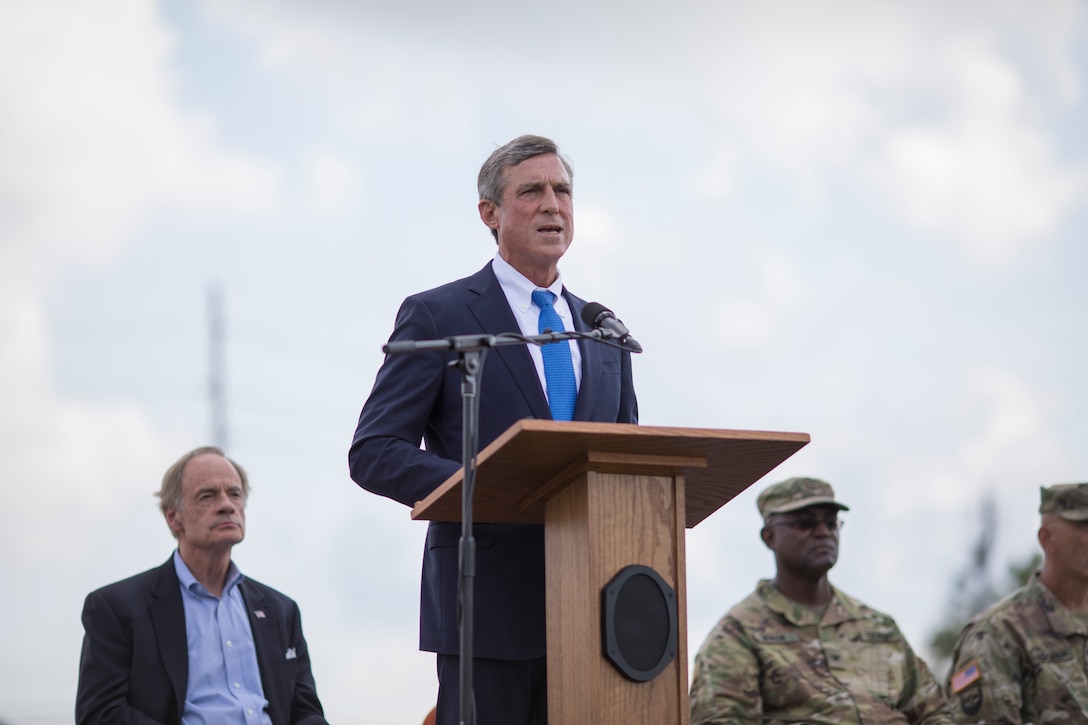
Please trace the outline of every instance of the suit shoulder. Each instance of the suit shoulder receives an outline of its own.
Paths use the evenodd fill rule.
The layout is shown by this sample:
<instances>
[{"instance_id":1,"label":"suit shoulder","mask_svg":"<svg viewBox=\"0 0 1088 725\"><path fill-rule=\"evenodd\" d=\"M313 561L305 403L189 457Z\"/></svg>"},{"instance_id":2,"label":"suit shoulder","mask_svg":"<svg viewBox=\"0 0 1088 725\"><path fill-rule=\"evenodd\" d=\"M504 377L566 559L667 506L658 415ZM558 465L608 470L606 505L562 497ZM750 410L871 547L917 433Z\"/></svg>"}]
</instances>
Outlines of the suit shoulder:
<instances>
[{"instance_id":1,"label":"suit shoulder","mask_svg":"<svg viewBox=\"0 0 1088 725\"><path fill-rule=\"evenodd\" d=\"M257 580L252 578L247 575L241 584L243 593L249 592L276 601L285 606L292 607L297 607L295 600L282 592Z\"/></svg>"},{"instance_id":2,"label":"suit shoulder","mask_svg":"<svg viewBox=\"0 0 1088 725\"><path fill-rule=\"evenodd\" d=\"M880 623L897 629L898 627L893 616L887 613L870 606L856 598L844 593L840 590L836 590L837 594L844 602L847 607L852 610L857 618Z\"/></svg>"},{"instance_id":3,"label":"suit shoulder","mask_svg":"<svg viewBox=\"0 0 1088 725\"><path fill-rule=\"evenodd\" d=\"M1015 620L1041 609L1041 602L1038 593L1029 586L1025 586L1015 591L974 616L968 624L978 626L986 626L1009 620Z\"/></svg>"},{"instance_id":4,"label":"suit shoulder","mask_svg":"<svg viewBox=\"0 0 1088 725\"><path fill-rule=\"evenodd\" d=\"M130 596L135 593L152 590L162 574L165 564L95 589L89 596L98 595L110 599L121 597ZM172 565L172 561L167 563Z\"/></svg>"},{"instance_id":5,"label":"suit shoulder","mask_svg":"<svg viewBox=\"0 0 1088 725\"><path fill-rule=\"evenodd\" d=\"M773 613L757 590L753 591L742 600L730 607L720 621L724 628L729 629L739 628L744 629L756 628L765 625L768 620L773 617Z\"/></svg>"},{"instance_id":6,"label":"suit shoulder","mask_svg":"<svg viewBox=\"0 0 1088 725\"><path fill-rule=\"evenodd\" d=\"M454 295L463 294L470 291L480 292L497 283L497 279L491 269L491 264L489 261L483 268L473 274L438 286L433 288L410 295L406 300L417 300L425 303L437 300L444 300Z\"/></svg>"},{"instance_id":7,"label":"suit shoulder","mask_svg":"<svg viewBox=\"0 0 1088 725\"><path fill-rule=\"evenodd\" d=\"M564 285L563 289L566 296L568 297L569 301L576 303L578 306L583 307L589 303L585 299L580 297L572 292L569 288Z\"/></svg>"}]
</instances>

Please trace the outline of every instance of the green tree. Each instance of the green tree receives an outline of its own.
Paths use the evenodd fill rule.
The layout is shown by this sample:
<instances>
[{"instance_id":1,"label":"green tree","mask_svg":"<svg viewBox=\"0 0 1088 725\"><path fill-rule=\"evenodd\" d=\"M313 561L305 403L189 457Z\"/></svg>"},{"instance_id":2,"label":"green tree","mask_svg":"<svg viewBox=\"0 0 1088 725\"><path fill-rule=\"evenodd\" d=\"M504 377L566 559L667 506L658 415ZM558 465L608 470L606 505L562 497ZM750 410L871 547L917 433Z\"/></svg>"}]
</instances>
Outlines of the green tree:
<instances>
[{"instance_id":1,"label":"green tree","mask_svg":"<svg viewBox=\"0 0 1088 725\"><path fill-rule=\"evenodd\" d=\"M969 551L969 559L954 579L944 620L929 640L930 661L936 673L947 672L955 644L963 628L972 617L1016 589L1024 585L1041 564L1041 554L1037 551L1020 561L1007 564L1000 580L996 584L991 571L997 534L997 510L996 497L991 489L982 494L977 508L979 519L977 536Z\"/></svg>"}]
</instances>

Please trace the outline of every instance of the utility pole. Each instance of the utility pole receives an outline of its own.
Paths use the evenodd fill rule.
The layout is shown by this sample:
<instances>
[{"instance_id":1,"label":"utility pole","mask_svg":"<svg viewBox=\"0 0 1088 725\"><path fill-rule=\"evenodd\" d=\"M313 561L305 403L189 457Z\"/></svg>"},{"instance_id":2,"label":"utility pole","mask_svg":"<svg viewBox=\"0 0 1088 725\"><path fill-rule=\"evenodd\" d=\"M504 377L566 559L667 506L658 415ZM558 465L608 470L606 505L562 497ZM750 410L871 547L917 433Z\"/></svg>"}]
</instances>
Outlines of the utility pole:
<instances>
[{"instance_id":1,"label":"utility pole","mask_svg":"<svg viewBox=\"0 0 1088 725\"><path fill-rule=\"evenodd\" d=\"M212 443L225 451L227 447L226 403L225 398L225 338L222 289L216 281L209 285L207 297L209 356L209 396Z\"/></svg>"}]
</instances>

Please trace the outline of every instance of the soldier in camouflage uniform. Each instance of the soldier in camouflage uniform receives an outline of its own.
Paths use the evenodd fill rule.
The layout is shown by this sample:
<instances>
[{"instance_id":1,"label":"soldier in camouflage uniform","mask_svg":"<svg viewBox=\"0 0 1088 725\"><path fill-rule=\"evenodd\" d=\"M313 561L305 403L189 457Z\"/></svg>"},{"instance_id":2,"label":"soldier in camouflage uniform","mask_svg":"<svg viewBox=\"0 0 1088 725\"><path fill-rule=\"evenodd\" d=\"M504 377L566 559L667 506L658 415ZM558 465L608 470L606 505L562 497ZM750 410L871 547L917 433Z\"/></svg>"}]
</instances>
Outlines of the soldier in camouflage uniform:
<instances>
[{"instance_id":1,"label":"soldier in camouflage uniform","mask_svg":"<svg viewBox=\"0 0 1088 725\"><path fill-rule=\"evenodd\" d=\"M792 478L765 489L757 500L764 522L761 539L775 553L776 579L760 581L755 592L730 610L714 628L696 656L689 698L691 725L730 723L804 723L835 725L846 723L923 723L927 725L952 725L950 710L940 687L924 662L916 656L891 617L870 608L830 586L827 573L837 561L839 527L838 512L849 508L835 500L831 485L814 478Z\"/></svg>"},{"instance_id":2,"label":"soldier in camouflage uniform","mask_svg":"<svg viewBox=\"0 0 1088 725\"><path fill-rule=\"evenodd\" d=\"M956 720L960 723L1088 723L1088 672L1085 665L1088 646L1088 483L1058 485L1041 488L1041 527L1037 536L1044 552L1044 565L1024 587L969 621L957 642L949 684Z\"/></svg>"}]
</instances>

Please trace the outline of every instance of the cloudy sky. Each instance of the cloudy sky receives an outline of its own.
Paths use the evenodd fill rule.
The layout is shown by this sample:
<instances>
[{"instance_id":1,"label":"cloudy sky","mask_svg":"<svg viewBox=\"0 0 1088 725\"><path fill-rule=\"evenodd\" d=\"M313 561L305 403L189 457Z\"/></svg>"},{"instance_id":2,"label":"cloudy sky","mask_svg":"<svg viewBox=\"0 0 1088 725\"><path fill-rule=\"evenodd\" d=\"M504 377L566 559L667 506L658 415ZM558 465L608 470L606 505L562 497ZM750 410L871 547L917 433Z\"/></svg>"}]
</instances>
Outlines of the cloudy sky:
<instances>
[{"instance_id":1,"label":"cloudy sky","mask_svg":"<svg viewBox=\"0 0 1088 725\"><path fill-rule=\"evenodd\" d=\"M758 538L754 496L764 485L798 473L824 477L851 506L834 583L895 617L919 650L937 624L977 531L977 503L987 490L997 496L999 564L1033 554L1039 484L1088 479L1088 382L1084 377L1088 202L1088 20L1081 2L737 2L601 0L528 7L498 2L77 2L73 0L9 0L0 7L0 487L0 719L16 724L71 722L86 592L165 561L173 544L152 495L164 470L182 451L210 441L208 298L218 288L224 308L228 449L252 474L248 536L234 556L245 572L295 596L302 608L320 694L334 723L418 724L434 700L433 657L415 651L423 528L403 507L358 489L347 476L346 450L403 296L476 271L495 251L476 212L475 175L493 147L527 131L555 137L575 166L577 236L560 269L571 290L614 308L646 349L634 364L643 424L808 432L813 443L688 534L689 642L693 653L720 614L774 569Z\"/></svg>"}]
</instances>

